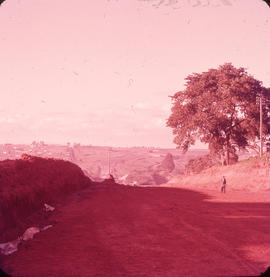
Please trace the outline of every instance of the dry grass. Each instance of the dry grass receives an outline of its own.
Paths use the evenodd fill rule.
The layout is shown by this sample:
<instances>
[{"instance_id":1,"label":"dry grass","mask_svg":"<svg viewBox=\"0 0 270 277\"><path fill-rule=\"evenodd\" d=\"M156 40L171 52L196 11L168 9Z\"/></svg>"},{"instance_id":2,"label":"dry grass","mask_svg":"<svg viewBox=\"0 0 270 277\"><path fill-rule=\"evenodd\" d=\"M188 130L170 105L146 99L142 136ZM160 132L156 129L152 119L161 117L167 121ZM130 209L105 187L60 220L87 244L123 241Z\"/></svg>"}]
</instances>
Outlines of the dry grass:
<instances>
[{"instance_id":1,"label":"dry grass","mask_svg":"<svg viewBox=\"0 0 270 277\"><path fill-rule=\"evenodd\" d=\"M222 176L226 176L227 182L227 189L231 191L241 190L242 191L254 191L252 192L270 190L270 154L266 153L261 159L256 157L250 158L246 160L241 161L236 164L228 166L216 166L206 170L198 174L182 176L175 178L169 182L168 186L180 187L197 188L212 190L219 190L221 185L221 180Z\"/></svg>"}]
</instances>

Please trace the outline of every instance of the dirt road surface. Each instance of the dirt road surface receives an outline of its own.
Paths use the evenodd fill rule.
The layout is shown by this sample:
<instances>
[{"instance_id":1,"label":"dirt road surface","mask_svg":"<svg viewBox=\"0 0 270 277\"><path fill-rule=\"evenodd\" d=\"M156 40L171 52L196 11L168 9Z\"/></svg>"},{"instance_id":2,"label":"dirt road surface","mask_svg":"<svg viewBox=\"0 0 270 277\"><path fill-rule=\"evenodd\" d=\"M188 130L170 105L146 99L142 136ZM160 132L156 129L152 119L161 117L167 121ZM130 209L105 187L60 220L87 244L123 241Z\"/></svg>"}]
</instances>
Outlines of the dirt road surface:
<instances>
[{"instance_id":1,"label":"dirt road surface","mask_svg":"<svg viewBox=\"0 0 270 277\"><path fill-rule=\"evenodd\" d=\"M144 188L115 185L94 185L61 201L56 205L56 209L48 219L48 224L52 223L53 227L36 235L33 240L24 243L20 246L18 251L8 256L0 256L0 267L5 271L15 277L61 277L128 277L132 277L227 276L257 276L270 265L270 202L240 202L238 197L236 202L218 200L214 201L209 195L189 190L163 187ZM228 196L217 195L219 198Z\"/></svg>"}]
</instances>

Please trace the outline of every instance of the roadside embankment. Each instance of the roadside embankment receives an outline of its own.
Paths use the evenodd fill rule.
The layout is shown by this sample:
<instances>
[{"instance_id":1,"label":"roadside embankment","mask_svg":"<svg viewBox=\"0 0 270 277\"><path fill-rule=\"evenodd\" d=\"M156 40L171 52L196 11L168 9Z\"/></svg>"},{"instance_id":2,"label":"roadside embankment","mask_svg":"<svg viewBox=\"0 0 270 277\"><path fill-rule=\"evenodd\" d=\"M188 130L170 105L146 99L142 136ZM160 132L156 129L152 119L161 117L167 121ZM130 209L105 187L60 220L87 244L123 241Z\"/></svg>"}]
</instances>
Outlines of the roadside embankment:
<instances>
[{"instance_id":1,"label":"roadside embankment","mask_svg":"<svg viewBox=\"0 0 270 277\"><path fill-rule=\"evenodd\" d=\"M179 176L169 181L165 186L177 187L195 189L213 190L217 191L220 190L222 176L226 176L227 183L226 187L227 191L247 191L251 192L266 191L270 191L270 154L266 153L262 158L254 157L241 161L236 164L227 166L215 166L208 169L198 174L189 175L185 175Z\"/></svg>"},{"instance_id":2,"label":"roadside embankment","mask_svg":"<svg viewBox=\"0 0 270 277\"><path fill-rule=\"evenodd\" d=\"M38 210L41 210L45 203L52 204L58 199L75 191L86 187L92 183L90 179L84 175L83 171L76 165L70 162L61 160L40 158L23 154L22 159L0 161L0 239L5 240L11 239L20 234L25 226L22 225L26 218Z\"/></svg>"}]
</instances>

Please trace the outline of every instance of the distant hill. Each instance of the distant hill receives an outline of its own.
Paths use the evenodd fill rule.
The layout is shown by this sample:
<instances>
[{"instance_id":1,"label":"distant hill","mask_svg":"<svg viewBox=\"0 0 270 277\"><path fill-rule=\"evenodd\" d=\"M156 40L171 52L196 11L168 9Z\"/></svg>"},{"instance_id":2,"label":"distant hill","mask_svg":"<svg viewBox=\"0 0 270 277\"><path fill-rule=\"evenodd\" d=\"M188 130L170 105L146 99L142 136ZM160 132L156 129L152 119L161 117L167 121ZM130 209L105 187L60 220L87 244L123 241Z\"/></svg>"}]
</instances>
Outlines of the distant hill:
<instances>
[{"instance_id":1,"label":"distant hill","mask_svg":"<svg viewBox=\"0 0 270 277\"><path fill-rule=\"evenodd\" d=\"M167 149L151 147L118 147L96 146L86 146L78 144L70 145L54 145L34 142L30 145L18 145L8 144L0 145L0 160L13 159L19 159L24 153L38 157L45 158L54 158L69 161L76 164L82 169L84 173L94 181L102 181L107 175L109 171L109 157L110 159L110 170L117 182L128 185L138 184L149 185L160 184L168 181L174 176L184 173L185 166L189 160L202 156L210 152L205 149L190 150L186 154L182 154L180 150L176 149Z\"/></svg>"},{"instance_id":2,"label":"distant hill","mask_svg":"<svg viewBox=\"0 0 270 277\"><path fill-rule=\"evenodd\" d=\"M109 158L110 160L110 170L117 182L129 185L137 184L144 185L152 185L167 181L166 177L170 178L183 173L188 160L208 153L208 150L202 149L192 150L183 155L179 149L167 149L147 147L133 147L129 148L113 147L81 146L76 147L73 147L74 151L74 155L76 158L74 162L80 166L83 170L87 172L91 179L95 181L99 181L105 178L109 170ZM158 176L160 173L162 177Z\"/></svg>"}]
</instances>

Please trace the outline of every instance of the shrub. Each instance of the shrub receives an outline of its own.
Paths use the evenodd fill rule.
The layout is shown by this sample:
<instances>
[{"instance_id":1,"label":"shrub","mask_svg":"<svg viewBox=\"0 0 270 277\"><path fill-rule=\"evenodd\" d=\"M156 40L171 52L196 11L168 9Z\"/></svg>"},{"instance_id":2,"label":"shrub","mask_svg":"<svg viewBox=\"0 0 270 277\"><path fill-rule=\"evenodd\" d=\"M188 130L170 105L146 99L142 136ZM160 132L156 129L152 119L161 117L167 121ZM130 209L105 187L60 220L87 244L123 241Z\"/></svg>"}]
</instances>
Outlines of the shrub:
<instances>
[{"instance_id":1,"label":"shrub","mask_svg":"<svg viewBox=\"0 0 270 277\"><path fill-rule=\"evenodd\" d=\"M186 174L197 174L204 170L220 163L215 160L212 156L208 154L209 155L204 155L204 156L189 160L185 167L185 170Z\"/></svg>"}]
</instances>

